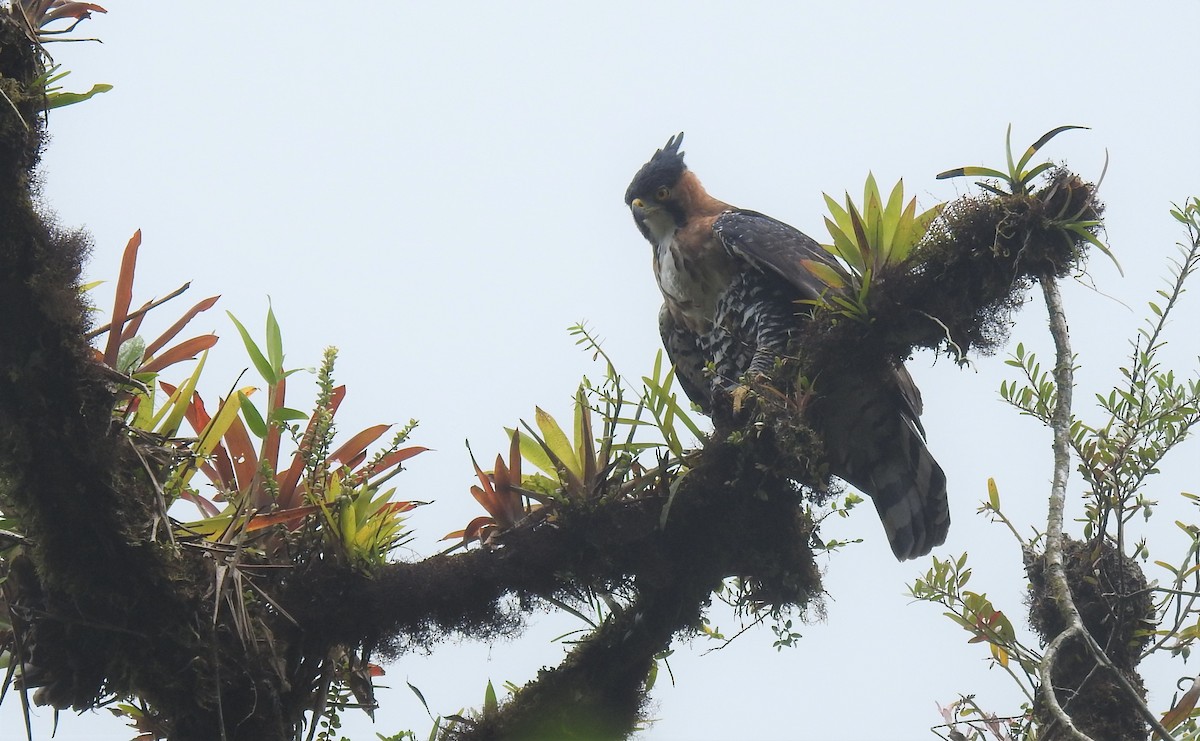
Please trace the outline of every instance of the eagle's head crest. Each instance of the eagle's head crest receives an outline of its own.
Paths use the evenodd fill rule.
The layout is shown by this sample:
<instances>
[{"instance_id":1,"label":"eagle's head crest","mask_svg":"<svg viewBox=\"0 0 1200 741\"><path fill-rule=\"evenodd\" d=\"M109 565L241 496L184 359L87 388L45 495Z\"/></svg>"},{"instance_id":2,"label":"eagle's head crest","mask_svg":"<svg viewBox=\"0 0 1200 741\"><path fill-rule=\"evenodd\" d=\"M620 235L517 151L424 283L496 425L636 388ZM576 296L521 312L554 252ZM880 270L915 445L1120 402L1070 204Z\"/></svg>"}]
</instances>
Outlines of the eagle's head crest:
<instances>
[{"instance_id":1,"label":"eagle's head crest","mask_svg":"<svg viewBox=\"0 0 1200 741\"><path fill-rule=\"evenodd\" d=\"M672 187L678 182L686 169L684 161L684 153L679 150L684 134L681 132L668 140L635 175L625 195L625 204L630 204L637 197L653 192L660 186Z\"/></svg>"}]
</instances>

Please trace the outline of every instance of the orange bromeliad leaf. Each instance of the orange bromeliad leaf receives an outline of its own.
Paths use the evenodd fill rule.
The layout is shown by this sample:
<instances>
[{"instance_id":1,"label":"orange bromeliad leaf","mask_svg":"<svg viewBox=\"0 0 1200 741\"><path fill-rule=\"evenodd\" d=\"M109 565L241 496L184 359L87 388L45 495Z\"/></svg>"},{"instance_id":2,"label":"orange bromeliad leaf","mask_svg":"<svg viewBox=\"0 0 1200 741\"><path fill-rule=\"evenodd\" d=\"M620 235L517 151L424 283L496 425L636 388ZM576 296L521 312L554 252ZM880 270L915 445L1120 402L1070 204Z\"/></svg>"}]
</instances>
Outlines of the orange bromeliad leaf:
<instances>
[{"instance_id":1,"label":"orange bromeliad leaf","mask_svg":"<svg viewBox=\"0 0 1200 741\"><path fill-rule=\"evenodd\" d=\"M268 391L267 434L263 444L260 459L269 462L271 471L277 475L279 471L279 452L281 440L281 429L279 425L270 423L273 413L284 405L286 394L286 378L282 373L277 382Z\"/></svg>"},{"instance_id":2,"label":"orange bromeliad leaf","mask_svg":"<svg viewBox=\"0 0 1200 741\"><path fill-rule=\"evenodd\" d=\"M144 363L136 372L143 373L158 372L176 363L195 358L201 352L214 346L218 340L218 336L213 333L192 338L176 345L157 357L152 358L149 362Z\"/></svg>"},{"instance_id":3,"label":"orange bromeliad leaf","mask_svg":"<svg viewBox=\"0 0 1200 741\"><path fill-rule=\"evenodd\" d=\"M515 489L520 483L519 479L515 479L510 472L501 456L497 455L495 469L493 475L495 492L498 506L502 508L503 516L499 523L505 527L511 527L521 520L524 515L521 496Z\"/></svg>"},{"instance_id":4,"label":"orange bromeliad leaf","mask_svg":"<svg viewBox=\"0 0 1200 741\"><path fill-rule=\"evenodd\" d=\"M129 319L124 329L121 333L121 342L123 343L131 339L136 336L147 311L151 308L153 301L149 301L144 304L134 312L130 313L134 315L132 319Z\"/></svg>"},{"instance_id":5,"label":"orange bromeliad leaf","mask_svg":"<svg viewBox=\"0 0 1200 741\"><path fill-rule=\"evenodd\" d=\"M515 484L519 486L522 481L522 472L521 468L522 462L520 431L516 429L511 437L509 456L509 464L511 477Z\"/></svg>"},{"instance_id":6,"label":"orange bromeliad leaf","mask_svg":"<svg viewBox=\"0 0 1200 741\"><path fill-rule=\"evenodd\" d=\"M236 476L238 486L237 490L248 494L247 488L257 473L257 456L248 433L239 416L235 415L223 438L231 459Z\"/></svg>"},{"instance_id":7,"label":"orange bromeliad leaf","mask_svg":"<svg viewBox=\"0 0 1200 741\"><path fill-rule=\"evenodd\" d=\"M108 366L116 368L122 333L132 298L132 289L138 249L141 243L141 232L139 228L130 239L124 251L115 293L114 307L104 357L105 362Z\"/></svg>"},{"instance_id":8,"label":"orange bromeliad leaf","mask_svg":"<svg viewBox=\"0 0 1200 741\"><path fill-rule=\"evenodd\" d=\"M489 483L486 489L473 485L469 488L472 495L488 512L494 516L499 515L500 509L497 505L495 494Z\"/></svg>"},{"instance_id":9,"label":"orange bromeliad leaf","mask_svg":"<svg viewBox=\"0 0 1200 741\"><path fill-rule=\"evenodd\" d=\"M419 454L430 450L426 447L420 446L414 446L394 451L382 457L370 467L370 474L384 471L409 459Z\"/></svg>"},{"instance_id":10,"label":"orange bromeliad leaf","mask_svg":"<svg viewBox=\"0 0 1200 741\"><path fill-rule=\"evenodd\" d=\"M474 518L465 529L451 532L442 538L442 540L448 540L456 538L462 538L464 545L472 541L478 539L482 540L481 535L488 530L495 527L494 521L491 517L483 516Z\"/></svg>"},{"instance_id":11,"label":"orange bromeliad leaf","mask_svg":"<svg viewBox=\"0 0 1200 741\"><path fill-rule=\"evenodd\" d=\"M316 505L307 505L299 507L291 508L252 516L245 526L245 531L249 532L259 530L277 524L284 524L290 527L303 518L320 511L320 507Z\"/></svg>"},{"instance_id":12,"label":"orange bromeliad leaf","mask_svg":"<svg viewBox=\"0 0 1200 741\"><path fill-rule=\"evenodd\" d=\"M400 501L396 502L390 502L380 507L376 512L380 514L399 514L413 510L418 506L418 503L409 501Z\"/></svg>"},{"instance_id":13,"label":"orange bromeliad leaf","mask_svg":"<svg viewBox=\"0 0 1200 741\"><path fill-rule=\"evenodd\" d=\"M220 296L218 295L202 300L190 309L165 332L152 342L147 345L145 352L147 357L151 357L172 339L198 314L209 309L216 303Z\"/></svg>"},{"instance_id":14,"label":"orange bromeliad leaf","mask_svg":"<svg viewBox=\"0 0 1200 741\"><path fill-rule=\"evenodd\" d=\"M364 455L366 448L386 432L393 425L381 424L363 430L356 434L329 457L329 462L338 461L352 468L356 465L349 461Z\"/></svg>"},{"instance_id":15,"label":"orange bromeliad leaf","mask_svg":"<svg viewBox=\"0 0 1200 741\"><path fill-rule=\"evenodd\" d=\"M205 516L210 518L219 515L221 510L206 499L193 491L185 489L181 494L181 498L194 504L204 512Z\"/></svg>"}]
</instances>

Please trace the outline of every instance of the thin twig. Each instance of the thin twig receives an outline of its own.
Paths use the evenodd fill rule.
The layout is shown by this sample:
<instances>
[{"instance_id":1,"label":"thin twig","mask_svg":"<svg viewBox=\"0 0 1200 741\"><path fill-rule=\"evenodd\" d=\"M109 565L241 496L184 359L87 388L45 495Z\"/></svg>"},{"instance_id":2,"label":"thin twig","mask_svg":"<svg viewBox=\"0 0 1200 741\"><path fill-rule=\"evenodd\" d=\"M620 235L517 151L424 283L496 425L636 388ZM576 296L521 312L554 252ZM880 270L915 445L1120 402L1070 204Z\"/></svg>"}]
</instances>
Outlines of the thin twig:
<instances>
[{"instance_id":1,"label":"thin twig","mask_svg":"<svg viewBox=\"0 0 1200 741\"><path fill-rule=\"evenodd\" d=\"M152 527L151 540L156 542L159 523L167 523L165 530L169 541L173 546L175 542L174 532L170 524L165 493L154 471L139 448L132 438L127 436L126 440L140 461L155 492L158 509Z\"/></svg>"},{"instance_id":2,"label":"thin twig","mask_svg":"<svg viewBox=\"0 0 1200 741\"><path fill-rule=\"evenodd\" d=\"M18 119L23 125L27 131L31 130L29 125L24 119L16 105L8 95L0 88L0 93L9 104L14 112L16 113Z\"/></svg>"},{"instance_id":3,"label":"thin twig","mask_svg":"<svg viewBox=\"0 0 1200 741\"><path fill-rule=\"evenodd\" d=\"M155 300L143 307L135 311L129 313L126 317L127 322L177 297L187 291L190 287L190 281L174 291L160 299ZM111 323L90 331L85 334L85 339L90 340L103 334L111 329Z\"/></svg>"},{"instance_id":4,"label":"thin twig","mask_svg":"<svg viewBox=\"0 0 1200 741\"><path fill-rule=\"evenodd\" d=\"M1042 286L1048 310L1050 331L1055 343L1056 359L1054 374L1057 396L1052 416L1054 467L1048 514L1045 548L1046 574L1052 595L1067 626L1047 647L1039 670L1043 696L1051 713L1076 740L1091 740L1077 728L1058 702L1053 686L1052 671L1060 648L1069 638L1078 637L1084 641L1097 662L1111 672L1136 708L1158 736L1168 741L1173 738L1147 706L1137 691L1113 664L1094 638L1086 629L1072 597L1063 564L1063 523L1067 482L1070 469L1070 431L1073 383L1073 360L1065 312L1057 285L1053 280L1042 280Z\"/></svg>"}]
</instances>

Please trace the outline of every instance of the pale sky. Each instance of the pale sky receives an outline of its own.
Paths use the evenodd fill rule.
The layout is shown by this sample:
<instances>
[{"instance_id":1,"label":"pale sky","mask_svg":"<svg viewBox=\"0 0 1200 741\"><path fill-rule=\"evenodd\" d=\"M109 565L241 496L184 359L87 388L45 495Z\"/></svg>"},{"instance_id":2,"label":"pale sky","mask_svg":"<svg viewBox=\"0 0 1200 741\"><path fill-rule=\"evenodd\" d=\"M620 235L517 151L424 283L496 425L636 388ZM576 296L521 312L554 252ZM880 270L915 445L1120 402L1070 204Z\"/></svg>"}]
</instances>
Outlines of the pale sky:
<instances>
[{"instance_id":1,"label":"pale sky","mask_svg":"<svg viewBox=\"0 0 1200 741\"><path fill-rule=\"evenodd\" d=\"M53 111L42 170L45 200L64 225L87 228L96 244L85 278L110 280L95 295L108 308L121 250L135 228L145 233L134 300L140 302L192 280L192 291L156 317L164 323L205 295L224 295L192 328L223 335L206 371L206 398L223 394L247 361L224 309L260 332L269 296L282 326L289 365L316 366L326 344L341 348L337 377L350 391L339 415L342 432L418 417L414 443L433 447L396 480L403 497L436 502L414 513L410 560L436 552L440 536L482 513L467 491L473 476L463 439L485 460L506 447L503 429L541 407L564 417L581 373L602 373L574 344L565 327L587 319L627 378L649 372L657 347L657 294L647 249L621 200L633 172L672 134L683 129L688 162L715 197L783 219L824 242L822 193L859 192L870 169L885 188L901 177L925 207L963 192L969 182L935 181L936 172L965 164L1003 165L1003 132L1011 121L1019 150L1058 124L1091 126L1056 138L1045 152L1091 180L1111 158L1104 186L1109 239L1127 275L1099 255L1089 265L1090 280L1064 286L1079 364L1078 414L1088 415L1093 394L1111 385L1181 234L1167 210L1199 192L1197 3L1039 3L661 3L136 3L111 0L108 12L79 29L105 43L51 46L72 90L110 82L116 89L81 106ZM941 720L936 708L967 692L1001 713L1018 709L1018 691L936 606L909 603L906 585L928 568L928 559L896 564L870 506L826 532L867 541L822 561L829 595L827 620L801 626L799 646L777 653L767 627L751 630L722 651L706 640L680 645L653 693L655 723L640 739L919 739ZM1007 510L1024 529L1042 525L1050 475L1049 434L998 401L1004 358L1018 340L1051 358L1040 295L1021 312L1009 349L964 371L926 353L909 364L924 393L929 446L948 474L953 523L941 557L971 551L975 586L1017 622L1023 622L1021 555L1007 530L974 514L994 476ZM436 714L480 705L487 681L524 683L564 653L550 638L579 626L573 618L536 616L523 636L491 647L465 640L388 665L375 726L359 712L343 716L354 741L411 728L424 738L431 722L404 682L419 686ZM1169 503L1196 486L1195 442L1165 465L1152 496ZM103 712L60 719L59 739L125 739L134 734ZM1147 677L1153 708L1164 711L1176 678L1194 668L1163 665ZM1165 544L1153 558L1175 557L1174 518L1195 516L1182 509L1155 517L1144 531ZM1171 353L1181 371L1196 367L1196 333L1177 320ZM20 732L14 697L0 714L5 739ZM34 738L49 738L51 712L39 709ZM712 620L728 635L737 631L734 617L716 609ZM1179 317L1200 317L1194 288ZM288 401L311 400L313 393L294 383Z\"/></svg>"}]
</instances>

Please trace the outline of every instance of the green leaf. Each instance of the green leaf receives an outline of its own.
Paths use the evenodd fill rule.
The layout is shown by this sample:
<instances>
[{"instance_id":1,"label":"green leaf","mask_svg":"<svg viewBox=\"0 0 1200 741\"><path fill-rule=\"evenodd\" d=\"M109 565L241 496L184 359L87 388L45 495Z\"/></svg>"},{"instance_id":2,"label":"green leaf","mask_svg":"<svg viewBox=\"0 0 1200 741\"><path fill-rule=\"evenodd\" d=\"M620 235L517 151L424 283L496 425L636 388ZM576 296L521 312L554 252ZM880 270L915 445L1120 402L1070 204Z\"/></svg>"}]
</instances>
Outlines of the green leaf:
<instances>
[{"instance_id":1,"label":"green leaf","mask_svg":"<svg viewBox=\"0 0 1200 741\"><path fill-rule=\"evenodd\" d=\"M277 377L283 372L283 353L280 327L273 313L273 309L269 303L266 326L267 357Z\"/></svg>"},{"instance_id":2,"label":"green leaf","mask_svg":"<svg viewBox=\"0 0 1200 741\"><path fill-rule=\"evenodd\" d=\"M86 101L98 94L104 93L114 89L111 84L97 83L89 91L82 93L60 92L48 93L46 97L47 101L46 106L47 110L68 106Z\"/></svg>"},{"instance_id":3,"label":"green leaf","mask_svg":"<svg viewBox=\"0 0 1200 741\"><path fill-rule=\"evenodd\" d=\"M200 376L203 370L207 357L208 350L204 350L192 374L182 386L178 387L168 402L158 414L162 415L165 411L165 420L158 425L159 415L155 417L152 424L158 424L155 430L158 434L168 437L175 436L190 404Z\"/></svg>"},{"instance_id":4,"label":"green leaf","mask_svg":"<svg viewBox=\"0 0 1200 741\"><path fill-rule=\"evenodd\" d=\"M242 338L245 347L253 363L260 374L267 383L273 385L279 381L272 365L265 356L242 324L230 311L225 312L234 323Z\"/></svg>"},{"instance_id":5,"label":"green leaf","mask_svg":"<svg viewBox=\"0 0 1200 741\"><path fill-rule=\"evenodd\" d=\"M145 340L139 335L133 337L121 344L118 354L117 363L117 370L128 375L142 363L146 346Z\"/></svg>"},{"instance_id":6,"label":"green leaf","mask_svg":"<svg viewBox=\"0 0 1200 741\"><path fill-rule=\"evenodd\" d=\"M853 230L849 215L838 203L838 202L828 195L823 193L823 196L830 214L834 216L834 222L843 233L847 235L851 234Z\"/></svg>"},{"instance_id":7,"label":"green leaf","mask_svg":"<svg viewBox=\"0 0 1200 741\"><path fill-rule=\"evenodd\" d=\"M1019 171L1015 165L1013 159L1011 144L1011 133L1012 125L1010 122L1006 131L1006 155L1009 174L1005 179L1009 181L1015 191L1016 183L1020 181Z\"/></svg>"},{"instance_id":8,"label":"green leaf","mask_svg":"<svg viewBox=\"0 0 1200 741\"><path fill-rule=\"evenodd\" d=\"M977 182L976 184L981 188L988 192L1001 197L1013 195L1012 193L1005 191L983 182ZM1016 186L1011 186L1015 189Z\"/></svg>"},{"instance_id":9,"label":"green leaf","mask_svg":"<svg viewBox=\"0 0 1200 741\"><path fill-rule=\"evenodd\" d=\"M422 692L410 682L405 681L410 689L417 697L428 713L430 713L428 704Z\"/></svg>"},{"instance_id":10,"label":"green leaf","mask_svg":"<svg viewBox=\"0 0 1200 741\"><path fill-rule=\"evenodd\" d=\"M485 696L483 706L484 716L494 715L498 710L498 699L492 682L489 679L485 692Z\"/></svg>"},{"instance_id":11,"label":"green leaf","mask_svg":"<svg viewBox=\"0 0 1200 741\"><path fill-rule=\"evenodd\" d=\"M1119 271L1120 275L1124 276L1123 269L1112 251L1107 246L1088 230L1087 226L1089 223L1093 224L1096 222L1077 222L1063 225L1063 228L1070 230L1084 239L1103 252L1112 261Z\"/></svg>"},{"instance_id":12,"label":"green leaf","mask_svg":"<svg viewBox=\"0 0 1200 741\"><path fill-rule=\"evenodd\" d=\"M897 217L897 222L891 238L891 250L897 263L907 258L913 247L923 234L915 215L916 211L916 200L914 196Z\"/></svg>"},{"instance_id":13,"label":"green leaf","mask_svg":"<svg viewBox=\"0 0 1200 741\"><path fill-rule=\"evenodd\" d=\"M1037 152L1039 150L1054 137L1063 132L1074 129L1088 129L1088 127L1075 125L1067 125L1057 127L1042 135L1024 154L1017 166L1018 171L1022 170Z\"/></svg>"},{"instance_id":14,"label":"green leaf","mask_svg":"<svg viewBox=\"0 0 1200 741\"><path fill-rule=\"evenodd\" d=\"M883 206L873 176L868 175L868 188L871 192L870 197L864 204L864 221L865 231L868 243L875 253L875 267L878 268L888 263L888 253L883 243Z\"/></svg>"},{"instance_id":15,"label":"green leaf","mask_svg":"<svg viewBox=\"0 0 1200 741\"><path fill-rule=\"evenodd\" d=\"M967 166L953 169L940 173L935 177L939 180L965 176L978 177L986 177L993 178L1009 182L1009 175L990 168L973 166Z\"/></svg>"},{"instance_id":16,"label":"green leaf","mask_svg":"<svg viewBox=\"0 0 1200 741\"><path fill-rule=\"evenodd\" d=\"M1054 166L1054 162L1044 162L1026 173L1023 173L1021 181L1022 185L1026 185L1039 175Z\"/></svg>"},{"instance_id":17,"label":"green leaf","mask_svg":"<svg viewBox=\"0 0 1200 741\"><path fill-rule=\"evenodd\" d=\"M669 409L674 418L683 424L696 439L703 440L704 434L684 409L680 405L675 394L669 392L669 384L659 385L649 378L643 377L643 382L656 400L661 401L665 409ZM675 451L679 454L683 451Z\"/></svg>"},{"instance_id":18,"label":"green leaf","mask_svg":"<svg viewBox=\"0 0 1200 741\"><path fill-rule=\"evenodd\" d=\"M903 197L903 179L901 178L893 188L883 212L881 239L881 247L891 253L896 243L896 237L904 208Z\"/></svg>"},{"instance_id":19,"label":"green leaf","mask_svg":"<svg viewBox=\"0 0 1200 741\"><path fill-rule=\"evenodd\" d=\"M547 453L535 439L528 435L521 435L519 441L520 451L522 458L550 476L557 477L557 470L553 462ZM504 428L509 437L510 443L517 430L510 428Z\"/></svg>"},{"instance_id":20,"label":"green leaf","mask_svg":"<svg viewBox=\"0 0 1200 741\"><path fill-rule=\"evenodd\" d=\"M850 236L826 216L825 223L834 241L833 245L826 246L827 250L839 257L860 273L865 270L861 255Z\"/></svg>"},{"instance_id":21,"label":"green leaf","mask_svg":"<svg viewBox=\"0 0 1200 741\"><path fill-rule=\"evenodd\" d=\"M806 270L823 283L830 288L837 290L845 288L846 283L842 276L837 269L830 265L816 260L808 259L804 259L800 261Z\"/></svg>"},{"instance_id":22,"label":"green leaf","mask_svg":"<svg viewBox=\"0 0 1200 741\"><path fill-rule=\"evenodd\" d=\"M583 473L582 467L566 434L553 417L539 407L535 407L535 418L537 426L541 431L545 444L551 454L559 459L566 468L578 479L582 479Z\"/></svg>"},{"instance_id":23,"label":"green leaf","mask_svg":"<svg viewBox=\"0 0 1200 741\"><path fill-rule=\"evenodd\" d=\"M241 412L247 426L254 435L260 439L265 439L267 432L267 426L263 418L254 405L247 396L240 396L240 403Z\"/></svg>"},{"instance_id":24,"label":"green leaf","mask_svg":"<svg viewBox=\"0 0 1200 741\"><path fill-rule=\"evenodd\" d=\"M283 407L279 407L270 413L270 420L273 422L287 422L308 419L309 414L305 412L296 409Z\"/></svg>"}]
</instances>

